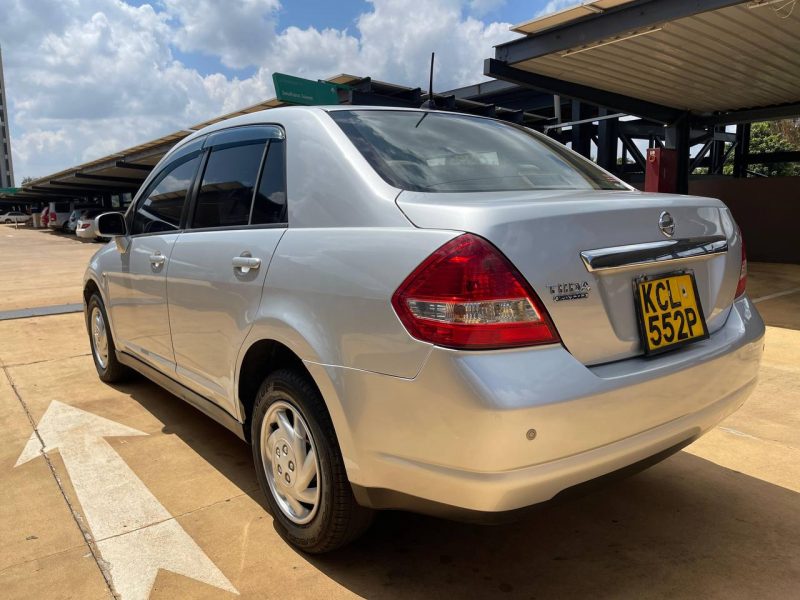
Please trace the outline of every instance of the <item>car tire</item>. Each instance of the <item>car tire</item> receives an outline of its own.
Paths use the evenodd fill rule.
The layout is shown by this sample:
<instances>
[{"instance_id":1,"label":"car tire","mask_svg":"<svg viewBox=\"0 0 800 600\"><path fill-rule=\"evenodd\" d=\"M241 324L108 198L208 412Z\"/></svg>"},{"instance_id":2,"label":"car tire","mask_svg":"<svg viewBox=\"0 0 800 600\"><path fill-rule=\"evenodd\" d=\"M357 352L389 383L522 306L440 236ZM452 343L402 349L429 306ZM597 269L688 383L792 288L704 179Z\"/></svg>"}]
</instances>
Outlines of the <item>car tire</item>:
<instances>
[{"instance_id":1,"label":"car tire","mask_svg":"<svg viewBox=\"0 0 800 600\"><path fill-rule=\"evenodd\" d=\"M362 534L372 522L374 511L356 504L346 472L333 425L321 395L308 376L292 370L279 370L267 377L257 393L251 421L252 450L258 479L279 533L291 544L306 553L319 554L340 548ZM303 482L304 465L298 464L304 457L312 457L316 464L313 485ZM290 430L280 426L281 414L289 420L296 437L286 434ZM284 484L291 475L295 481ZM303 510L292 510L293 504ZM302 501L313 496L315 501ZM293 489L304 485L303 489Z\"/></svg>"},{"instance_id":2,"label":"car tire","mask_svg":"<svg viewBox=\"0 0 800 600\"><path fill-rule=\"evenodd\" d=\"M10 219L6 219L4 222L4 224L12 224L13 222L14 221Z\"/></svg>"},{"instance_id":3,"label":"car tire","mask_svg":"<svg viewBox=\"0 0 800 600\"><path fill-rule=\"evenodd\" d=\"M118 361L112 334L108 326L108 317L103 303L98 294L93 294L87 305L86 320L93 360L99 377L105 383L116 383L124 381L131 375L130 369Z\"/></svg>"}]
</instances>

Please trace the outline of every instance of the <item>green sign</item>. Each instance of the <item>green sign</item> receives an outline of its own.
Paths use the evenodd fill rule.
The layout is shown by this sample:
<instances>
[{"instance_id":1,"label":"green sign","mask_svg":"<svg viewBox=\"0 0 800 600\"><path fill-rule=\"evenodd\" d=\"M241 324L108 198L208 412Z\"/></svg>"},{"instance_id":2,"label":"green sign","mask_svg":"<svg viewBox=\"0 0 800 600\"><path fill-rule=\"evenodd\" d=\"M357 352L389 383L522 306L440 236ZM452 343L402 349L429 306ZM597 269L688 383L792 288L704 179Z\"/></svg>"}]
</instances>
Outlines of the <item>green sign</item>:
<instances>
[{"instance_id":1,"label":"green sign","mask_svg":"<svg viewBox=\"0 0 800 600\"><path fill-rule=\"evenodd\" d=\"M277 99L287 103L305 105L332 105L339 104L339 90L349 90L347 86L340 85L322 81L315 81L275 72L273 78Z\"/></svg>"},{"instance_id":2,"label":"green sign","mask_svg":"<svg viewBox=\"0 0 800 600\"><path fill-rule=\"evenodd\" d=\"M0 188L0 195L15 195L19 190L20 192L20 188L10 187L12 188Z\"/></svg>"}]
</instances>

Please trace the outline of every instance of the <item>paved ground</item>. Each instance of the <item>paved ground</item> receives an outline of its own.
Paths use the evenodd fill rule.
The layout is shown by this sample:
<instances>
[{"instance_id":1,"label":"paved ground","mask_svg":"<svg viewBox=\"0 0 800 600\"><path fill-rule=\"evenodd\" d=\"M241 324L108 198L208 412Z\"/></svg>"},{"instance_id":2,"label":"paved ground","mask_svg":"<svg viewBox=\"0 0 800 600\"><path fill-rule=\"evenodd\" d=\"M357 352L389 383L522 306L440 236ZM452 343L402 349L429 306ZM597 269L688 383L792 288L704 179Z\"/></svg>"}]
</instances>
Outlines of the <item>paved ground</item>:
<instances>
[{"instance_id":1,"label":"paved ground","mask_svg":"<svg viewBox=\"0 0 800 600\"><path fill-rule=\"evenodd\" d=\"M760 385L746 406L682 453L639 475L581 499L538 513L516 525L490 528L462 525L401 513L384 514L364 539L334 555L315 559L293 552L276 534L257 489L248 448L228 432L144 379L117 388L101 384L95 375L81 314L0 321L0 588L3 598L109 598L108 565L101 559L96 546L135 538L169 525L184 530L198 546L192 553L164 543L157 550L173 561L196 557L194 578L159 570L150 598L234 598L223 589L227 580L244 598L347 597L389 598L472 597L545 598L587 596L598 598L637 597L791 598L800 585L800 266L751 264L750 290L764 316L770 324ZM80 302L80 274L89 255L97 247L47 233L0 227L0 272L4 274L0 309ZM108 419L97 427L130 427L145 435L107 436L91 459L104 460L103 469L77 467L75 448L54 449L15 466L31 439L34 426L53 445L43 417L59 403ZM89 533L99 527L92 507L103 500L85 495L101 471L123 468L140 485L124 491L148 495L174 518L137 530L133 516L116 514L123 532L96 541ZM131 569L147 569L140 554L130 553Z\"/></svg>"}]
</instances>

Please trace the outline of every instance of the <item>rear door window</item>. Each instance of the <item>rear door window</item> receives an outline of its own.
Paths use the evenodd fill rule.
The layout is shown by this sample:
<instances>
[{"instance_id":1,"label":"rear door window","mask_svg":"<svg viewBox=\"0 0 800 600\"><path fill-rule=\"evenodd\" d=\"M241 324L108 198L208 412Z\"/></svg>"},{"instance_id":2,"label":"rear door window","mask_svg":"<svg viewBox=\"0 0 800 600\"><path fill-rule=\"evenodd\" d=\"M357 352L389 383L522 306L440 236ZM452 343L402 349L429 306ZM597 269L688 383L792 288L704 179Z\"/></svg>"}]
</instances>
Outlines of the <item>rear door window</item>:
<instances>
[{"instance_id":1,"label":"rear door window","mask_svg":"<svg viewBox=\"0 0 800 600\"><path fill-rule=\"evenodd\" d=\"M251 224L279 224L287 222L287 212L285 154L285 141L278 139L270 140L267 155L252 210Z\"/></svg>"},{"instance_id":2,"label":"rear door window","mask_svg":"<svg viewBox=\"0 0 800 600\"><path fill-rule=\"evenodd\" d=\"M146 198L138 204L133 221L132 231L133 235L172 231L179 229L183 209L189 189L200 161L199 155L187 160L183 160L166 168L158 177L148 193Z\"/></svg>"},{"instance_id":3,"label":"rear door window","mask_svg":"<svg viewBox=\"0 0 800 600\"><path fill-rule=\"evenodd\" d=\"M191 228L229 227L247 225L249 221L255 187L266 144L262 142L226 147L214 148L209 156L196 201L196 206Z\"/></svg>"}]
</instances>

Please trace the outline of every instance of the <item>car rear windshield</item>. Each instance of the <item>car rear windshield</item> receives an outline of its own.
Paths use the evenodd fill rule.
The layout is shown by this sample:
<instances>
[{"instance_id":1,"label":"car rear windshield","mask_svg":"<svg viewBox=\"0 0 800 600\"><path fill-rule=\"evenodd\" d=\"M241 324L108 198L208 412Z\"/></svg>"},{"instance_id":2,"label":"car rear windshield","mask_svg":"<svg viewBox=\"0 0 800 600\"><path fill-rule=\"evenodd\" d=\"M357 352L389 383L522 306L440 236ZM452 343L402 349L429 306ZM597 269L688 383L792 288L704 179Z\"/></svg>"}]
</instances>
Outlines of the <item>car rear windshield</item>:
<instances>
[{"instance_id":1,"label":"car rear windshield","mask_svg":"<svg viewBox=\"0 0 800 600\"><path fill-rule=\"evenodd\" d=\"M559 143L526 128L486 118L436 112L379 110L344 110L330 112L331 116L376 171L390 184L401 189L422 192L480 192L526 190L571 189L579 190L592 189L625 190L625 184L581 157L572 153Z\"/></svg>"}]
</instances>

